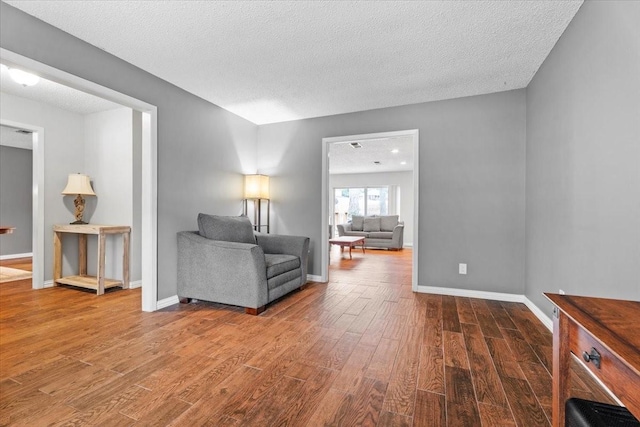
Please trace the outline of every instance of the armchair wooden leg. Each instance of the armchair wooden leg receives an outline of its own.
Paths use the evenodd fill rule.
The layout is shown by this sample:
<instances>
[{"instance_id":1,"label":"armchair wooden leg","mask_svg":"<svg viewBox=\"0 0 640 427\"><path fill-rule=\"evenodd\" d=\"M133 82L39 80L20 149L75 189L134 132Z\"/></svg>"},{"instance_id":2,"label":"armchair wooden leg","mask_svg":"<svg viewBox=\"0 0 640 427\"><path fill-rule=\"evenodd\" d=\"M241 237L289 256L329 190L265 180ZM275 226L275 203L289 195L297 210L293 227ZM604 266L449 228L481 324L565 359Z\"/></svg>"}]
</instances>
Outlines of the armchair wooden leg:
<instances>
[{"instance_id":1,"label":"armchair wooden leg","mask_svg":"<svg viewBox=\"0 0 640 427\"><path fill-rule=\"evenodd\" d=\"M258 315L264 311L265 310L265 306L260 306L262 307L254 308L245 308L245 313L247 314L254 315Z\"/></svg>"},{"instance_id":2,"label":"armchair wooden leg","mask_svg":"<svg viewBox=\"0 0 640 427\"><path fill-rule=\"evenodd\" d=\"M192 299L191 298L181 297L179 298L179 302L183 304L187 304L191 302Z\"/></svg>"}]
</instances>

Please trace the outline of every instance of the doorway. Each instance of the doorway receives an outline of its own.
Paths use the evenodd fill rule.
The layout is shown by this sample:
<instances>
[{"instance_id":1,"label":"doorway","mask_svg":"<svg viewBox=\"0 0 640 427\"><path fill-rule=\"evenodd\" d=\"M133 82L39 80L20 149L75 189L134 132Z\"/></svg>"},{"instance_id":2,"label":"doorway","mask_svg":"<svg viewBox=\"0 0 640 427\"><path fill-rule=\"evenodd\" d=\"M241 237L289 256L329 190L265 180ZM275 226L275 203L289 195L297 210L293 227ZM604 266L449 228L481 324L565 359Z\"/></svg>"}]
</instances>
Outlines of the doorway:
<instances>
[{"instance_id":1,"label":"doorway","mask_svg":"<svg viewBox=\"0 0 640 427\"><path fill-rule=\"evenodd\" d=\"M33 72L48 80L79 90L133 109L142 113L142 162L141 166L142 176L141 182L142 192L141 226L142 254L141 258L142 296L142 311L153 311L157 310L157 110L155 106L46 65L5 49L0 49L0 57L4 64L10 64ZM48 230L44 230L44 148L45 134L44 129L22 124L17 124L24 128L34 132L33 163L34 216L33 233L33 288L38 289L44 287L43 259L45 250L44 245L44 235ZM7 120L1 122L11 126L17 125Z\"/></svg>"},{"instance_id":2,"label":"doorway","mask_svg":"<svg viewBox=\"0 0 640 427\"><path fill-rule=\"evenodd\" d=\"M412 194L405 194L404 197L412 197L413 205L413 225L411 233L411 238L413 247L412 254L412 289L417 292L418 282L418 273L417 262L418 258L419 188L419 133L417 129L400 131L323 138L322 143L322 225L321 234L322 238L321 247L321 278L323 282L328 280L329 268L329 241L330 226L333 222L334 213L334 190L330 183L331 150L339 144L349 144L353 146L355 142L377 141L402 137L410 138L413 158Z\"/></svg>"}]
</instances>

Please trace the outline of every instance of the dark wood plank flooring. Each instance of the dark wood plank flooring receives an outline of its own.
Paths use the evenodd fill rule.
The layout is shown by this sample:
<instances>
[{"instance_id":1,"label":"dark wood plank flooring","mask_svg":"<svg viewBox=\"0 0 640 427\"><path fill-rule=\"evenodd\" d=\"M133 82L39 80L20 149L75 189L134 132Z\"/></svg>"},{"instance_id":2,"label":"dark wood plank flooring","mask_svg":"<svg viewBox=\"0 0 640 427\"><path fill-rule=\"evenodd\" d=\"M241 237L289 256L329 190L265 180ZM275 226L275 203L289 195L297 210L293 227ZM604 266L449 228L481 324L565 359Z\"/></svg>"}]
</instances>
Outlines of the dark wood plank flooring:
<instances>
[{"instance_id":1,"label":"dark wood plank flooring","mask_svg":"<svg viewBox=\"0 0 640 427\"><path fill-rule=\"evenodd\" d=\"M204 302L176 305L154 313L140 312L140 290L116 290L101 296L75 289L62 287L33 291L29 280L0 285L0 425L57 426L75 425L272 426L549 426L551 402L551 334L523 304L436 295L414 294L411 290L411 251L368 250L364 255L356 251L352 261L333 248L329 284L314 283L272 304L259 316L245 315L242 309ZM572 372L575 396L610 401L577 364ZM15 268L31 269L29 261L2 262Z\"/></svg>"}]
</instances>

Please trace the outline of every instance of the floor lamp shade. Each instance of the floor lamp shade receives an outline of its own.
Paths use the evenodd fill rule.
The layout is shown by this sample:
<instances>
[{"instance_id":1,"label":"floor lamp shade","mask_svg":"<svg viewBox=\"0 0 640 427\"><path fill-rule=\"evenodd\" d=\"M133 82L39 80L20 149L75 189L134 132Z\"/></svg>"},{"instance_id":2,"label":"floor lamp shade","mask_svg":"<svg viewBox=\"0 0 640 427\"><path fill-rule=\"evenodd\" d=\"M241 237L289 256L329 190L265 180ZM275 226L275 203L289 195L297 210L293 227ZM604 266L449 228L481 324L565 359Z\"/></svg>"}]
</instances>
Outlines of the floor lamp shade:
<instances>
[{"instance_id":1,"label":"floor lamp shade","mask_svg":"<svg viewBox=\"0 0 640 427\"><path fill-rule=\"evenodd\" d=\"M83 217L85 202L83 196L96 196L96 195L91 186L89 175L79 174L69 174L67 184L62 193L64 195L77 195L76 199L74 200L75 210L75 217L76 221L70 224L87 224L83 221Z\"/></svg>"},{"instance_id":2,"label":"floor lamp shade","mask_svg":"<svg viewBox=\"0 0 640 427\"><path fill-rule=\"evenodd\" d=\"M244 186L243 214L248 216L249 210L248 200L253 200L253 213L254 219L253 224L254 230L261 232L265 229L268 234L270 230L269 224L270 222L270 202L269 177L265 175L245 175ZM262 208L263 202L266 203L266 224L264 221Z\"/></svg>"},{"instance_id":3,"label":"floor lamp shade","mask_svg":"<svg viewBox=\"0 0 640 427\"><path fill-rule=\"evenodd\" d=\"M244 190L244 199L264 199L268 200L270 198L269 189L269 176L263 175L245 175Z\"/></svg>"}]
</instances>

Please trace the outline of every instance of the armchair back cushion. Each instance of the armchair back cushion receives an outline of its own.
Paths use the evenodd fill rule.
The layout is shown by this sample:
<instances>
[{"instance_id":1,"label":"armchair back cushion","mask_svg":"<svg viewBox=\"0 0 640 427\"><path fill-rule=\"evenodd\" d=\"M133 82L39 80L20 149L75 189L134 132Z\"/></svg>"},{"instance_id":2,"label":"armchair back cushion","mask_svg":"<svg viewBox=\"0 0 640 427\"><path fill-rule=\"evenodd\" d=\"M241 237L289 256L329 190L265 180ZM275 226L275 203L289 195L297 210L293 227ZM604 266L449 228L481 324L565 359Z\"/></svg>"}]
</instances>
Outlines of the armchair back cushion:
<instances>
[{"instance_id":1,"label":"armchair back cushion","mask_svg":"<svg viewBox=\"0 0 640 427\"><path fill-rule=\"evenodd\" d=\"M198 216L199 234L208 239L231 242L256 244L255 238L253 232L253 228L249 219L245 216L232 217L212 215L201 213Z\"/></svg>"},{"instance_id":2,"label":"armchair back cushion","mask_svg":"<svg viewBox=\"0 0 640 427\"><path fill-rule=\"evenodd\" d=\"M358 216L354 215L353 214L351 223L352 225L352 230L355 231L363 231L364 223L364 216Z\"/></svg>"},{"instance_id":3,"label":"armchair back cushion","mask_svg":"<svg viewBox=\"0 0 640 427\"><path fill-rule=\"evenodd\" d=\"M364 218L364 222L363 231L366 232L377 232L381 231L381 222L380 217L366 217Z\"/></svg>"},{"instance_id":4,"label":"armchair back cushion","mask_svg":"<svg viewBox=\"0 0 640 427\"><path fill-rule=\"evenodd\" d=\"M393 231L396 226L398 225L399 217L398 215L386 215L380 217L380 230L378 231Z\"/></svg>"}]
</instances>

